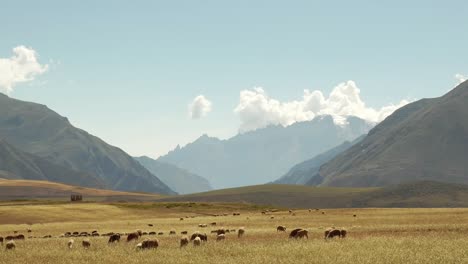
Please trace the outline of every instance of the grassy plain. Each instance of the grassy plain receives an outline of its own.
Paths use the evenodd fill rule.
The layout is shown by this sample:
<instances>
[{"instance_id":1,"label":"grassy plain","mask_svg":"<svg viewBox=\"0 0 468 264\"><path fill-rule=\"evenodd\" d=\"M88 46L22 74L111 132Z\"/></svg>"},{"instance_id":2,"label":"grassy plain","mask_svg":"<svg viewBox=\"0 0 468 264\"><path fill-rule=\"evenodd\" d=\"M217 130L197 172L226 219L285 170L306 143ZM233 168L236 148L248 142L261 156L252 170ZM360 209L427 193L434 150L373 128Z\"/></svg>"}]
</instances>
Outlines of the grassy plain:
<instances>
[{"instance_id":1,"label":"grassy plain","mask_svg":"<svg viewBox=\"0 0 468 264\"><path fill-rule=\"evenodd\" d=\"M293 216L285 209L266 215L261 214L262 207L246 204L194 203L93 203L71 204L67 203L15 204L0 204L0 236L10 235L15 231L37 237L17 242L17 248L12 251L0 250L0 263L81 263L278 263L468 263L468 209L347 209L297 210ZM82 238L75 238L75 247L71 250L66 247L68 239L57 237L67 231L130 232L138 229L149 231L163 231L164 235L146 237L160 240L160 246L157 250L141 251L134 250L136 243L121 242L115 245L107 245L107 237L90 238L92 245L88 251L80 246ZM199 228L198 224L217 222L217 227L236 229L242 226L246 229L246 236L238 240L235 234L228 234L225 242L215 242L215 236L209 234L209 242L198 248L191 245L183 249L179 248L180 231L198 231L209 233L215 227ZM285 225L289 230L299 227L309 230L309 240L289 240L287 233L276 233L276 225ZM348 229L348 238L329 241L323 239L323 230L332 226ZM167 233L171 230L177 231L177 235L171 236ZM240 212L241 216L232 216L232 212ZM50 234L54 238L38 238ZM225 213L229 216L212 216ZM25 233L30 227L32 234Z\"/></svg>"}]
</instances>

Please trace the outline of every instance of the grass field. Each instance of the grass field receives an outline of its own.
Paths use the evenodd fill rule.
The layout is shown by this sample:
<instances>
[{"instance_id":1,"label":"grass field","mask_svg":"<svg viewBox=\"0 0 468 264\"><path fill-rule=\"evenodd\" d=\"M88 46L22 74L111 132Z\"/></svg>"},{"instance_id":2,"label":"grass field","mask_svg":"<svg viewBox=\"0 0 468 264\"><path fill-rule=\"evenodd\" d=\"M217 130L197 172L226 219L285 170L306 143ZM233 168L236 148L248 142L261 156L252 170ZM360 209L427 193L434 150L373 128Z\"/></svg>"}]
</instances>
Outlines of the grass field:
<instances>
[{"instance_id":1,"label":"grass field","mask_svg":"<svg viewBox=\"0 0 468 264\"><path fill-rule=\"evenodd\" d=\"M293 215L283 208L278 212L261 215L262 207L246 204L174 203L93 203L71 204L66 203L38 204L10 203L0 205L0 236L10 235L15 231L37 237L50 235L54 238L33 238L17 242L17 248L12 251L0 250L0 263L157 263L379 263L468 263L468 209L347 209L299 210ZM75 238L75 247L70 250L65 246L69 238L57 238L65 232L97 230L101 233L111 232L131 232L137 229L148 231L163 231L165 235L149 236L145 238L157 238L161 245L157 250L139 251L135 250L136 243L121 242L115 245L107 245L107 237L91 238L91 249L81 248L82 238ZM224 242L215 242L215 235L209 234L209 241L200 247L179 248L180 231L199 231L208 233L216 227L199 228L198 224L217 222L217 228L237 229L242 226L246 231L245 236L239 240L235 234L228 234ZM285 225L289 230L299 227L309 230L309 240L288 240L288 233L276 233L276 225ZM348 229L348 238L329 241L323 239L323 230L332 226ZM176 236L167 235L170 230L178 231ZM233 216L231 212L240 212L241 216ZM213 216L225 213L229 216ZM32 229L32 233L26 233L26 229Z\"/></svg>"}]
</instances>

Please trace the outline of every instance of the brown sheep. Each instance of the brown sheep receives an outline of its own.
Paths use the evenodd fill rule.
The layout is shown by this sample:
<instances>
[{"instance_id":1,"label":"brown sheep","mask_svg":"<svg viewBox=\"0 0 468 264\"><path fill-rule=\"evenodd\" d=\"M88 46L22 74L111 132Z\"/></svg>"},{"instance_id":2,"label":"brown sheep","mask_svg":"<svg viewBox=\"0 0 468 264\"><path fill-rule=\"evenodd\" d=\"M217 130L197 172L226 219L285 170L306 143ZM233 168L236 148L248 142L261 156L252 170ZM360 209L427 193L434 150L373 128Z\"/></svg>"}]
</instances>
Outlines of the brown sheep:
<instances>
[{"instance_id":1,"label":"brown sheep","mask_svg":"<svg viewBox=\"0 0 468 264\"><path fill-rule=\"evenodd\" d=\"M7 241L13 240L16 238L13 236L6 236L5 239Z\"/></svg>"},{"instance_id":2,"label":"brown sheep","mask_svg":"<svg viewBox=\"0 0 468 264\"><path fill-rule=\"evenodd\" d=\"M281 225L277 227L277 232L286 232L286 227L285 226L281 226Z\"/></svg>"},{"instance_id":3,"label":"brown sheep","mask_svg":"<svg viewBox=\"0 0 468 264\"><path fill-rule=\"evenodd\" d=\"M109 243L120 242L120 238L121 238L120 234L114 234L110 236L108 242Z\"/></svg>"},{"instance_id":4,"label":"brown sheep","mask_svg":"<svg viewBox=\"0 0 468 264\"><path fill-rule=\"evenodd\" d=\"M153 231L152 231L147 234L151 235L156 235L157 233Z\"/></svg>"},{"instance_id":5,"label":"brown sheep","mask_svg":"<svg viewBox=\"0 0 468 264\"><path fill-rule=\"evenodd\" d=\"M300 228L299 228L292 230L290 233L289 238L295 238L297 234L300 230L303 230Z\"/></svg>"},{"instance_id":6,"label":"brown sheep","mask_svg":"<svg viewBox=\"0 0 468 264\"><path fill-rule=\"evenodd\" d=\"M24 240L25 238L25 236L21 234L16 236L12 239L19 240Z\"/></svg>"},{"instance_id":7,"label":"brown sheep","mask_svg":"<svg viewBox=\"0 0 468 264\"><path fill-rule=\"evenodd\" d=\"M216 226L218 224L215 222L210 223L211 226Z\"/></svg>"},{"instance_id":8,"label":"brown sheep","mask_svg":"<svg viewBox=\"0 0 468 264\"><path fill-rule=\"evenodd\" d=\"M181 234L184 235L188 234L188 231L181 231Z\"/></svg>"},{"instance_id":9,"label":"brown sheep","mask_svg":"<svg viewBox=\"0 0 468 264\"><path fill-rule=\"evenodd\" d=\"M27 232L30 233L33 231L31 229L27 229Z\"/></svg>"},{"instance_id":10,"label":"brown sheep","mask_svg":"<svg viewBox=\"0 0 468 264\"><path fill-rule=\"evenodd\" d=\"M11 240L7 242L6 245L6 250L11 250L16 248L16 245L14 241L12 240Z\"/></svg>"},{"instance_id":11,"label":"brown sheep","mask_svg":"<svg viewBox=\"0 0 468 264\"><path fill-rule=\"evenodd\" d=\"M4 240L4 238L0 236L0 244L3 244Z\"/></svg>"},{"instance_id":12,"label":"brown sheep","mask_svg":"<svg viewBox=\"0 0 468 264\"><path fill-rule=\"evenodd\" d=\"M301 230L299 230L294 238L304 238L304 237L308 239L308 231L303 229Z\"/></svg>"},{"instance_id":13,"label":"brown sheep","mask_svg":"<svg viewBox=\"0 0 468 264\"><path fill-rule=\"evenodd\" d=\"M187 246L189 243L189 239L185 236L181 238L180 242L180 246L181 248Z\"/></svg>"},{"instance_id":14,"label":"brown sheep","mask_svg":"<svg viewBox=\"0 0 468 264\"><path fill-rule=\"evenodd\" d=\"M133 240L138 240L140 236L139 235L139 234L135 232L136 233L132 233L128 234L127 238L127 242L129 242Z\"/></svg>"},{"instance_id":15,"label":"brown sheep","mask_svg":"<svg viewBox=\"0 0 468 264\"><path fill-rule=\"evenodd\" d=\"M181 217L179 220L182 221L185 219Z\"/></svg>"},{"instance_id":16,"label":"brown sheep","mask_svg":"<svg viewBox=\"0 0 468 264\"><path fill-rule=\"evenodd\" d=\"M341 238L345 238L347 234L347 231L343 229L344 230L340 230L340 234L342 234L340 236Z\"/></svg>"},{"instance_id":17,"label":"brown sheep","mask_svg":"<svg viewBox=\"0 0 468 264\"><path fill-rule=\"evenodd\" d=\"M201 241L203 241L207 242L208 236L206 234L202 234L198 232L196 232L193 234L192 235L190 239L192 241L196 239L197 237L200 238Z\"/></svg>"},{"instance_id":18,"label":"brown sheep","mask_svg":"<svg viewBox=\"0 0 468 264\"><path fill-rule=\"evenodd\" d=\"M86 239L82 241L82 246L85 248L89 248L91 245L90 240Z\"/></svg>"},{"instance_id":19,"label":"brown sheep","mask_svg":"<svg viewBox=\"0 0 468 264\"><path fill-rule=\"evenodd\" d=\"M71 249L72 249L74 242L74 240L72 239L70 239L67 244L68 248Z\"/></svg>"},{"instance_id":20,"label":"brown sheep","mask_svg":"<svg viewBox=\"0 0 468 264\"><path fill-rule=\"evenodd\" d=\"M219 229L216 231L217 235L225 234L226 233L224 229Z\"/></svg>"},{"instance_id":21,"label":"brown sheep","mask_svg":"<svg viewBox=\"0 0 468 264\"><path fill-rule=\"evenodd\" d=\"M238 229L238 238L242 237L245 233L245 231L244 227L242 227Z\"/></svg>"},{"instance_id":22,"label":"brown sheep","mask_svg":"<svg viewBox=\"0 0 468 264\"><path fill-rule=\"evenodd\" d=\"M149 227L153 227L153 224L148 224Z\"/></svg>"},{"instance_id":23,"label":"brown sheep","mask_svg":"<svg viewBox=\"0 0 468 264\"><path fill-rule=\"evenodd\" d=\"M164 232L158 232L158 235L164 235Z\"/></svg>"},{"instance_id":24,"label":"brown sheep","mask_svg":"<svg viewBox=\"0 0 468 264\"><path fill-rule=\"evenodd\" d=\"M171 230L169 234L170 235L176 235L176 231L172 230Z\"/></svg>"},{"instance_id":25,"label":"brown sheep","mask_svg":"<svg viewBox=\"0 0 468 264\"><path fill-rule=\"evenodd\" d=\"M207 224L199 224L198 227L203 228L207 227Z\"/></svg>"},{"instance_id":26,"label":"brown sheep","mask_svg":"<svg viewBox=\"0 0 468 264\"><path fill-rule=\"evenodd\" d=\"M200 246L201 245L201 241L200 237L196 237L193 241L193 245L196 246Z\"/></svg>"},{"instance_id":27,"label":"brown sheep","mask_svg":"<svg viewBox=\"0 0 468 264\"><path fill-rule=\"evenodd\" d=\"M152 240L146 240L142 242L142 244L141 248L144 249L156 249L159 245L159 241L156 239Z\"/></svg>"},{"instance_id":28,"label":"brown sheep","mask_svg":"<svg viewBox=\"0 0 468 264\"><path fill-rule=\"evenodd\" d=\"M325 239L327 239L337 237L341 237L341 231L337 229L333 229L325 231Z\"/></svg>"},{"instance_id":29,"label":"brown sheep","mask_svg":"<svg viewBox=\"0 0 468 264\"><path fill-rule=\"evenodd\" d=\"M220 241L225 240L225 235L223 234L219 234L221 235L217 235L216 241Z\"/></svg>"}]
</instances>

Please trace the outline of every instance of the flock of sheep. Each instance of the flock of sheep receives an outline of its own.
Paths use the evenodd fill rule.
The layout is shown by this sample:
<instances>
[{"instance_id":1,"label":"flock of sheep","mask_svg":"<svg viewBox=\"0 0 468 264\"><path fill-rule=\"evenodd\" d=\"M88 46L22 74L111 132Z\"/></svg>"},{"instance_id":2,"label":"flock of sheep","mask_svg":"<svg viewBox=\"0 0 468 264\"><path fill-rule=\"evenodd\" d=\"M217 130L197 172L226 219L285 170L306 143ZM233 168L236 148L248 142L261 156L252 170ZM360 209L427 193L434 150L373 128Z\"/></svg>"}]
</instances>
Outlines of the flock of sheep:
<instances>
[{"instance_id":1,"label":"flock of sheep","mask_svg":"<svg viewBox=\"0 0 468 264\"><path fill-rule=\"evenodd\" d=\"M74 246L75 242L74 238L78 237L94 237L105 236L109 237L108 244L119 243L124 236L127 242L138 241L142 236L151 235L164 235L164 232L145 232L138 230L131 233L113 233L113 232L100 235L96 230L90 233L86 232L67 232L60 236L63 238L70 238L67 243L67 247L71 250ZM180 239L180 248L187 246L191 243L195 246L199 246L208 241L208 237L206 233L196 232L187 237L188 231L183 231L180 233L184 236ZM238 229L226 229L222 228L210 231L216 236L216 241L222 241L226 239L226 233L237 233L237 238L242 238L245 233L245 228L242 227ZM16 235L17 231L15 231L13 236L1 237L0 235L0 244L5 243L5 250L11 250L16 248L15 240L24 240L25 236L21 234ZM158 239L149 239L147 238L136 245L136 249L140 250L147 249L154 249L159 247L160 243ZM331 228L325 231L324 236L325 239L335 238L333 237L345 238L347 234L347 230ZM289 238L300 239L304 238L308 239L308 233L307 229L297 228L290 232ZM83 248L90 248L91 244L90 240L86 238L82 239L81 244ZM286 232L286 227L281 225L276 228L276 232ZM176 231L173 230L169 231L169 235L176 235ZM204 228L208 226L207 224L199 224L198 227ZM216 222L211 222L210 226L216 226ZM269 211L263 211L262 214L268 214ZM51 238L52 236L48 235L42 238ZM152 223L147 226L153 227ZM290 209L289 213L294 214ZM28 233L32 232L29 228Z\"/></svg>"}]
</instances>

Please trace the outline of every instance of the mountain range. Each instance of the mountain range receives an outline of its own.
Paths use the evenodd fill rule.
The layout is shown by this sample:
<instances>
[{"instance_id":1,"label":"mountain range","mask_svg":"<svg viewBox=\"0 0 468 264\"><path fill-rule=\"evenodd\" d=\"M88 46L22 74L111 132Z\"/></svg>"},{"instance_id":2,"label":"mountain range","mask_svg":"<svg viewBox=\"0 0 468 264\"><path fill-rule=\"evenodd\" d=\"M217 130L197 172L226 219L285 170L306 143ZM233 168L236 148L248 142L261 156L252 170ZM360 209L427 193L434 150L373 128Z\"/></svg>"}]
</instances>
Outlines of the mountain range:
<instances>
[{"instance_id":1,"label":"mountain range","mask_svg":"<svg viewBox=\"0 0 468 264\"><path fill-rule=\"evenodd\" d=\"M1 150L4 159L1 163L2 176L6 178L23 179L44 179L73 184L78 184L90 187L101 187L114 190L146 192L169 194L175 193L165 184L122 150L107 143L83 130L76 128L65 118L43 105L13 99L0 93L0 138L3 142Z\"/></svg>"},{"instance_id":2,"label":"mountain range","mask_svg":"<svg viewBox=\"0 0 468 264\"><path fill-rule=\"evenodd\" d=\"M364 139L365 135L364 135L352 141L347 141L325 152L318 155L313 158L300 163L291 168L287 173L277 180L272 183L276 184L285 184L304 185L312 179L318 172L321 166L335 157L352 146Z\"/></svg>"},{"instance_id":3,"label":"mountain range","mask_svg":"<svg viewBox=\"0 0 468 264\"><path fill-rule=\"evenodd\" d=\"M373 125L356 117L348 117L346 125L337 125L331 116L320 116L310 121L296 123L286 127L279 125L239 134L227 140L222 140L204 135L193 142L183 147L178 147L158 159L158 161L169 163L204 177L216 188L232 187L259 184L274 181L286 173L293 165L319 154L348 140L353 140L362 135L367 133Z\"/></svg>"},{"instance_id":4,"label":"mountain range","mask_svg":"<svg viewBox=\"0 0 468 264\"><path fill-rule=\"evenodd\" d=\"M180 194L186 194L209 191L213 189L209 182L204 178L198 175L192 173L184 169L182 169L174 165L152 159L146 156L136 157L134 158L139 162L152 173L157 176L173 190Z\"/></svg>"},{"instance_id":5,"label":"mountain range","mask_svg":"<svg viewBox=\"0 0 468 264\"><path fill-rule=\"evenodd\" d=\"M360 143L353 146L322 166L316 176L309 181L308 185L331 186L350 186L354 187L383 186L415 181L436 181L468 184L468 82L464 82L442 97L430 99L423 99L407 105L399 109L370 131Z\"/></svg>"}]
</instances>

